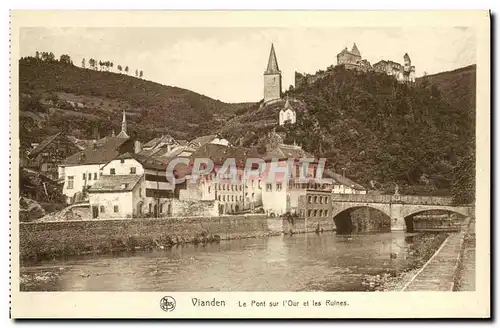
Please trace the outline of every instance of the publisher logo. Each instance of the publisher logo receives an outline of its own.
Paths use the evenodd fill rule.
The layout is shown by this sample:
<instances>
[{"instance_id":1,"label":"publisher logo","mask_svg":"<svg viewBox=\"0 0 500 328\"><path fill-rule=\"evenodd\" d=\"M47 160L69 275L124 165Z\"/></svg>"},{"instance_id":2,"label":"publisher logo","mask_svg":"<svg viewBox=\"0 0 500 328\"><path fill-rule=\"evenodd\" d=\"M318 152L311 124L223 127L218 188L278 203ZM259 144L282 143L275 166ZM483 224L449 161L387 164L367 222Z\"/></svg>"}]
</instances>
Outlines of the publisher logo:
<instances>
[{"instance_id":1,"label":"publisher logo","mask_svg":"<svg viewBox=\"0 0 500 328\"><path fill-rule=\"evenodd\" d=\"M160 301L160 305L161 309L167 312L170 312L174 310L176 306L176 302L174 298L170 296L164 296Z\"/></svg>"}]
</instances>

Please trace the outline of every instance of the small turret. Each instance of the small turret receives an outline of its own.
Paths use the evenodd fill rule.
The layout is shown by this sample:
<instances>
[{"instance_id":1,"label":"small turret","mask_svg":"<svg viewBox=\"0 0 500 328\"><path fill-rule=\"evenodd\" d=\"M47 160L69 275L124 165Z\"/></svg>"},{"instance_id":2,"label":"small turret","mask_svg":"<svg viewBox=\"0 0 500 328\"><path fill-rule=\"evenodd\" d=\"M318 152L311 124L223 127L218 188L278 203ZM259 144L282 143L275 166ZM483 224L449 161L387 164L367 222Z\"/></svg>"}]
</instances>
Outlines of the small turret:
<instances>
[{"instance_id":1,"label":"small turret","mask_svg":"<svg viewBox=\"0 0 500 328\"><path fill-rule=\"evenodd\" d=\"M351 53L357 56L361 56L359 49L357 47L356 43L354 43L352 49Z\"/></svg>"}]
</instances>

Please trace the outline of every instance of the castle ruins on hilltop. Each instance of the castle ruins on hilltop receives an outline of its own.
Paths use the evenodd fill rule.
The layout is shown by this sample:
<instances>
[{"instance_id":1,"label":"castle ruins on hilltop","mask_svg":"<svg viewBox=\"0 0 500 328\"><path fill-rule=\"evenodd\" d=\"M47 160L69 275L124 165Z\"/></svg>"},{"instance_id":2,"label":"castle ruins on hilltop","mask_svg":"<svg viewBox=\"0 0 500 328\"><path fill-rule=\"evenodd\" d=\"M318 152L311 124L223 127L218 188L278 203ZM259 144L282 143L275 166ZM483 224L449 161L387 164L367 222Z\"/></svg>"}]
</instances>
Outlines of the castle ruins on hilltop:
<instances>
[{"instance_id":1,"label":"castle ruins on hilltop","mask_svg":"<svg viewBox=\"0 0 500 328\"><path fill-rule=\"evenodd\" d=\"M337 64L334 66L342 66L350 70L354 70L366 72L370 71L383 73L395 77L400 83L415 83L415 66L411 66L411 59L406 52L403 57L404 65L390 60L382 60L372 65L368 60L362 58L361 54L355 42L351 50L346 47L341 52L337 54ZM295 72L295 88L299 87L303 85L312 84L317 80L326 76L331 75L334 65L332 65L324 71L320 71L314 74L302 74L298 72Z\"/></svg>"},{"instance_id":2,"label":"castle ruins on hilltop","mask_svg":"<svg viewBox=\"0 0 500 328\"><path fill-rule=\"evenodd\" d=\"M384 73L395 77L398 81L402 82L411 83L415 82L415 66L411 66L411 59L407 53L404 54L404 64L403 64L388 60L382 60L372 65L366 59L362 59L361 54L355 42L350 52L346 46L337 56L337 65L342 65L347 69L353 69L365 71L374 71Z\"/></svg>"}]
</instances>

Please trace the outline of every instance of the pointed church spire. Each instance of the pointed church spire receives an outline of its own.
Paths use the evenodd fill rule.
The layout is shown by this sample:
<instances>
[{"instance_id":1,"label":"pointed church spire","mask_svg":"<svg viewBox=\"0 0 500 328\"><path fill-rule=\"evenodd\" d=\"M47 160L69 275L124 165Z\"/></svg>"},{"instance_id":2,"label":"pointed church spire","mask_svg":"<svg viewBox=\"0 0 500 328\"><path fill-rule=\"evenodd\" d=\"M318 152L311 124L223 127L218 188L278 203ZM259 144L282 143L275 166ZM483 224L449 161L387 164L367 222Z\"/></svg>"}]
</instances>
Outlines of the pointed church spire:
<instances>
[{"instance_id":1,"label":"pointed church spire","mask_svg":"<svg viewBox=\"0 0 500 328\"><path fill-rule=\"evenodd\" d=\"M118 135L118 137L124 138L128 138L129 136L127 134L127 129L126 114L124 109L123 114L122 122L121 131Z\"/></svg>"},{"instance_id":2,"label":"pointed church spire","mask_svg":"<svg viewBox=\"0 0 500 328\"><path fill-rule=\"evenodd\" d=\"M272 43L267 67L265 74L278 74L280 73L274 48L274 46Z\"/></svg>"}]
</instances>

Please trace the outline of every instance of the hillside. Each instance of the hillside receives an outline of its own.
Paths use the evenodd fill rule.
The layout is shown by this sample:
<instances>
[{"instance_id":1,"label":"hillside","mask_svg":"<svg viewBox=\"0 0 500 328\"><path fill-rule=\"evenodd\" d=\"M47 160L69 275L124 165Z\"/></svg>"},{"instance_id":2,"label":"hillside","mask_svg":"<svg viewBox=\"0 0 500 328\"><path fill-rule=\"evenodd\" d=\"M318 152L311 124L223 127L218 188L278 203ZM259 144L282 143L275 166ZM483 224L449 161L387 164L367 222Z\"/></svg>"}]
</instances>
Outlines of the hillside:
<instances>
[{"instance_id":1,"label":"hillside","mask_svg":"<svg viewBox=\"0 0 500 328\"><path fill-rule=\"evenodd\" d=\"M299 87L287 94L298 102L298 124L285 128L288 142L296 141L306 150L318 156L327 157L327 164L340 174L344 167L346 175L370 188L390 192L394 191L394 185L398 184L402 192L412 194L450 194L458 175L470 182L473 162L475 102L475 67L429 76L425 82L419 81L413 86L397 83L394 78L380 73L365 73L346 70L340 67L334 67L333 74L319 79L311 85ZM279 108L253 108L245 114L233 119L226 130L234 140L244 130L244 144L257 146L267 131L272 130L272 122L276 125ZM251 114L258 120L268 120L271 124L257 127L248 122ZM463 180L461 185L472 185ZM470 172L464 175L463 170Z\"/></svg>"},{"instance_id":2,"label":"hillside","mask_svg":"<svg viewBox=\"0 0 500 328\"><path fill-rule=\"evenodd\" d=\"M135 132L140 140L146 141L162 133L169 134L179 139L191 139L214 131L239 110L243 111L253 104L228 104L184 89L163 85L124 74L80 68L68 63L62 63L56 60L44 61L30 56L19 60L19 69L21 141L23 146L33 142L38 142L44 137L59 131L63 131L84 138L91 138L95 127L101 136L110 134L113 129L118 133L120 129L122 111L127 110L129 131Z\"/></svg>"},{"instance_id":3,"label":"hillside","mask_svg":"<svg viewBox=\"0 0 500 328\"><path fill-rule=\"evenodd\" d=\"M443 72L436 74L424 76L416 79L416 82L420 84L437 85L439 88L443 97L454 107L466 105L472 108L475 107L476 94L475 90L476 72L476 65L472 65L451 71Z\"/></svg>"}]
</instances>

